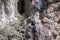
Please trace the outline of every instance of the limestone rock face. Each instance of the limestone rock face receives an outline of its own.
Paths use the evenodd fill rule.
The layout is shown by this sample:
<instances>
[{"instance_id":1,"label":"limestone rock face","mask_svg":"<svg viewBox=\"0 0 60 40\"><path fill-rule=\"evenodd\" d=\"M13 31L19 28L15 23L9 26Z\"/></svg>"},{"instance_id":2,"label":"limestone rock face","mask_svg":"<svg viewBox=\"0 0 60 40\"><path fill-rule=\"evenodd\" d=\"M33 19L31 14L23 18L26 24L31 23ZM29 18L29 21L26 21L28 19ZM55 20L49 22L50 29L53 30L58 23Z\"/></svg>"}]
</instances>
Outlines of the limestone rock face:
<instances>
[{"instance_id":1,"label":"limestone rock face","mask_svg":"<svg viewBox=\"0 0 60 40\"><path fill-rule=\"evenodd\" d=\"M30 0L25 0L27 1L23 0L25 1L25 5L23 6L26 6L24 10L26 10L24 12L25 14L23 16L19 13L17 8L17 4L19 0L0 0L0 40L60 40L60 2L56 3L53 3L48 6L48 9L45 10L45 8L42 13L40 9L38 10L36 7L35 9L36 4L35 3L34 5L34 0L32 1L30 3ZM39 4L40 6L40 3L38 3L37 7L38 5L38 8L40 8ZM40 2L38 1L40 0L36 0L35 1ZM51 2L54 0L49 0ZM24 19L26 15L26 17L28 18Z\"/></svg>"},{"instance_id":2,"label":"limestone rock face","mask_svg":"<svg viewBox=\"0 0 60 40\"><path fill-rule=\"evenodd\" d=\"M21 24L23 19L23 16L20 15L17 10L17 4L18 0L0 0L0 34L4 36L12 35L16 35L18 32L17 31L18 27L20 32L21 31L20 28L21 26L22 28ZM6 39L2 39L0 40L4 40ZM20 40L20 39L19 38L19 40Z\"/></svg>"}]
</instances>

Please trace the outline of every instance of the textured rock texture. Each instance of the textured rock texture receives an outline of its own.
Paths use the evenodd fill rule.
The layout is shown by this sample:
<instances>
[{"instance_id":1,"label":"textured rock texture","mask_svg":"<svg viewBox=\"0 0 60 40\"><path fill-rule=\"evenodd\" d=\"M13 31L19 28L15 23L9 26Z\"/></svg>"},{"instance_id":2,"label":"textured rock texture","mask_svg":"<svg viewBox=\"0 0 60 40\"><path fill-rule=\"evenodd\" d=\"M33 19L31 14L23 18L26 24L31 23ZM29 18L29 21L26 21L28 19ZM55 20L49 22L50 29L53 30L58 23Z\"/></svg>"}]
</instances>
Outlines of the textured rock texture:
<instances>
[{"instance_id":1,"label":"textured rock texture","mask_svg":"<svg viewBox=\"0 0 60 40\"><path fill-rule=\"evenodd\" d=\"M44 10L43 14L42 17L43 15L42 19L38 18L40 17L39 14L41 15L41 12L37 11L36 10L34 16L29 18L29 22L30 20L31 22L30 21L27 27L29 31L27 32L28 34L27 35L31 36L27 39L30 40L60 40L60 15L59 17L60 13L60 9L59 11L60 7L59 4L60 6L60 2L57 3L54 3L49 5L47 10ZM32 31L31 32L31 30L32 30ZM33 33L33 31L34 31L34 32Z\"/></svg>"},{"instance_id":2,"label":"textured rock texture","mask_svg":"<svg viewBox=\"0 0 60 40\"><path fill-rule=\"evenodd\" d=\"M22 20L24 20L22 15L22 16L18 13L18 11L17 11L17 2L18 2L18 0L0 0L0 34L1 34L0 40L20 40L21 39L22 40L22 37L20 37L21 36L23 35L20 32L21 31L21 28L20 27L23 27L21 26ZM17 39L14 39L15 37L12 36L15 35ZM19 32L17 30L19 30ZM4 36L6 36L6 38ZM16 34L19 34L19 35ZM19 36L19 35L21 35ZM23 24L22 24L23 25ZM19 37L19 38L18 38Z\"/></svg>"},{"instance_id":3,"label":"textured rock texture","mask_svg":"<svg viewBox=\"0 0 60 40\"><path fill-rule=\"evenodd\" d=\"M22 2L23 4L23 1L24 1L25 4L26 5L23 5L21 4L19 7L18 2L20 2L20 1L20 0L0 0L0 40L60 40L60 2L52 3L50 4L49 2L48 8L44 9L43 9L45 6L43 4L43 1L39 0L25 0L22 1L22 0L21 1ZM47 1L51 2L54 0L49 0ZM24 9L19 9L19 8L23 8ZM42 3L40 3L41 1ZM42 6L43 8L41 8Z\"/></svg>"}]
</instances>

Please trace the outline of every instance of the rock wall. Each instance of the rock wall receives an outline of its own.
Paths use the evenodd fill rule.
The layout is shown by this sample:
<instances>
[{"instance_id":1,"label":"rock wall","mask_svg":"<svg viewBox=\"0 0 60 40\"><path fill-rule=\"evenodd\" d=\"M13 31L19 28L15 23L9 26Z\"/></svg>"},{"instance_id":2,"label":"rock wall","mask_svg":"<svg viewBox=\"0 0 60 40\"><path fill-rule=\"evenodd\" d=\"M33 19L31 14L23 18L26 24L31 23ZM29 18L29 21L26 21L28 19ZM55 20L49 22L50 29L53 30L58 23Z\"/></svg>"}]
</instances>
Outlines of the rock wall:
<instances>
[{"instance_id":1,"label":"rock wall","mask_svg":"<svg viewBox=\"0 0 60 40\"><path fill-rule=\"evenodd\" d=\"M18 40L22 40L22 36L21 38L22 34L20 32L22 28L20 27L22 27L21 24L23 19L24 21L23 16L20 15L17 9L17 4L18 0L0 0L0 38L1 36L0 40ZM19 29L19 34L18 32ZM6 38L5 39L5 37L6 37ZM18 37L19 37L19 38L18 39ZM17 39L15 39L15 38L16 38Z\"/></svg>"},{"instance_id":2,"label":"rock wall","mask_svg":"<svg viewBox=\"0 0 60 40\"><path fill-rule=\"evenodd\" d=\"M60 15L60 12L59 12L60 10L59 9L60 9L60 6L59 6L60 5L60 2L57 3L50 4L47 10L44 10L42 17L43 16L42 19L39 19L39 13L41 15L39 11L36 11L35 14L33 17L30 17L28 21L30 21L30 22L28 22L28 24L27 25L29 25L27 26L27 32L28 34L27 35L30 35L28 36L29 38L26 38L27 40L60 40L60 32L59 31L60 31L60 28L59 25L60 25L60 16L59 15ZM30 30L28 31L28 30ZM33 31L34 31L34 32ZM30 36L30 37L29 36Z\"/></svg>"},{"instance_id":3,"label":"rock wall","mask_svg":"<svg viewBox=\"0 0 60 40\"><path fill-rule=\"evenodd\" d=\"M17 11L21 11L22 10L18 10L18 5L20 7L18 4L19 0L0 0L0 40L60 40L60 2L56 3L49 4L48 9L45 9L41 10L40 8L45 6L38 6L41 5L39 0L36 0L35 1L37 1L36 4L32 4L35 2L33 1L35 0L31 1L33 0L29 1L31 0L25 0L27 1L24 0L25 4L26 5L24 5L21 7L25 6L25 9L24 10L26 11L22 12L25 14L23 16L21 15L22 13L21 14Z\"/></svg>"}]
</instances>

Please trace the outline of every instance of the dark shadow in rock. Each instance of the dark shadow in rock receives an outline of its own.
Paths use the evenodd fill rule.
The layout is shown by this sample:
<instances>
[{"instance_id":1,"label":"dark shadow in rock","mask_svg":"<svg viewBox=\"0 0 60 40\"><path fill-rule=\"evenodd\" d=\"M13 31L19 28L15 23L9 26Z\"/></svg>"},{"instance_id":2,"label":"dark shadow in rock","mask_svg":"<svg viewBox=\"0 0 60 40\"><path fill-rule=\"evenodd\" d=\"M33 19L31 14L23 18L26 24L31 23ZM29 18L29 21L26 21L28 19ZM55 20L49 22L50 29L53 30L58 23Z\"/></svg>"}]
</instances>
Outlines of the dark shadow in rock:
<instances>
[{"instance_id":1,"label":"dark shadow in rock","mask_svg":"<svg viewBox=\"0 0 60 40\"><path fill-rule=\"evenodd\" d=\"M19 0L17 4L17 8L19 13L22 15L24 13L25 9L25 7L24 9L25 4L24 0Z\"/></svg>"},{"instance_id":2,"label":"dark shadow in rock","mask_svg":"<svg viewBox=\"0 0 60 40\"><path fill-rule=\"evenodd\" d=\"M60 20L59 19L58 24L60 24Z\"/></svg>"}]
</instances>

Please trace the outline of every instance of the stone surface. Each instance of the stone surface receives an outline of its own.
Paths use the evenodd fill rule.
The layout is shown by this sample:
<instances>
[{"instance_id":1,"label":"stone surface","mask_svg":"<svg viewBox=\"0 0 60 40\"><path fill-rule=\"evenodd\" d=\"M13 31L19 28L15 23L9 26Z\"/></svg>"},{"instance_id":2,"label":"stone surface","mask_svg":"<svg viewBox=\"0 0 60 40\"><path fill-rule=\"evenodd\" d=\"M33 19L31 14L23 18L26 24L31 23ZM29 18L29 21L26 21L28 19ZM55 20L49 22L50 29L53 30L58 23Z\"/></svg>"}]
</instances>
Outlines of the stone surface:
<instances>
[{"instance_id":1,"label":"stone surface","mask_svg":"<svg viewBox=\"0 0 60 40\"><path fill-rule=\"evenodd\" d=\"M25 7L26 13L31 14L29 15L26 14L22 16L22 14L21 16L17 9L17 4L18 0L0 0L0 40L25 40L23 39L28 40L60 40L60 9L59 11L60 7L60 2L56 3L53 3L48 6L48 9L44 10L43 13L40 13L40 10L37 10L37 8L32 7L37 5L34 4L34 0L32 1L31 5L30 3L28 3L28 1L30 0L24 2L27 2L29 5L28 5ZM25 19L25 15L30 16L29 17ZM39 0L35 0L35 1L39 2ZM51 0L48 1L53 2ZM30 9L29 10L29 11L26 10Z\"/></svg>"}]
</instances>

